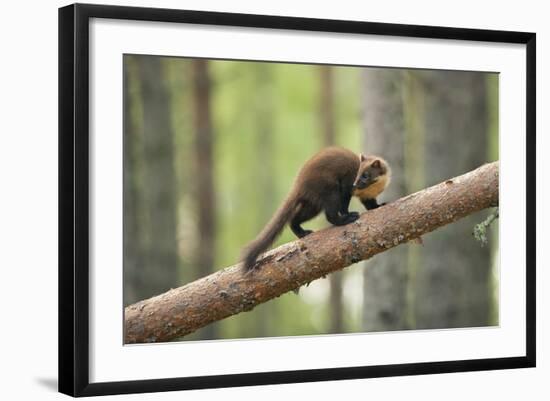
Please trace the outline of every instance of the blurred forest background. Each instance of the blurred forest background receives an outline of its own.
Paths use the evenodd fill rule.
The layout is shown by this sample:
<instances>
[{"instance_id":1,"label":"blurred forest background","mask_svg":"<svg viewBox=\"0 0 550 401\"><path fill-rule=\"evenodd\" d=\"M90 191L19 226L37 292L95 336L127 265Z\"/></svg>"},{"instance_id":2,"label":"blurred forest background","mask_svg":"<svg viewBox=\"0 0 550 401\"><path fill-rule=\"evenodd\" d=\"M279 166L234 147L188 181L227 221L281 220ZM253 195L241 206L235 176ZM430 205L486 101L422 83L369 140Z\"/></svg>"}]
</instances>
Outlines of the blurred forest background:
<instances>
[{"instance_id":1,"label":"blurred forest background","mask_svg":"<svg viewBox=\"0 0 550 401\"><path fill-rule=\"evenodd\" d=\"M300 166L320 148L335 143L357 152L381 154L393 168L393 182L378 201L389 202L498 159L498 74L490 73L329 66L124 55L124 302L125 306L192 281L238 262L242 248L257 235L286 195ZM255 308L203 328L182 340L240 338L419 329L450 328L498 325L498 220L492 225L489 244L483 247L472 236L473 227L490 213L485 210L424 236L422 244L405 244L300 289L299 294L289 293ZM304 226L317 230L329 225L322 215ZM273 246L296 239L288 228ZM354 199L349 209L364 212L364 207Z\"/></svg>"}]
</instances>

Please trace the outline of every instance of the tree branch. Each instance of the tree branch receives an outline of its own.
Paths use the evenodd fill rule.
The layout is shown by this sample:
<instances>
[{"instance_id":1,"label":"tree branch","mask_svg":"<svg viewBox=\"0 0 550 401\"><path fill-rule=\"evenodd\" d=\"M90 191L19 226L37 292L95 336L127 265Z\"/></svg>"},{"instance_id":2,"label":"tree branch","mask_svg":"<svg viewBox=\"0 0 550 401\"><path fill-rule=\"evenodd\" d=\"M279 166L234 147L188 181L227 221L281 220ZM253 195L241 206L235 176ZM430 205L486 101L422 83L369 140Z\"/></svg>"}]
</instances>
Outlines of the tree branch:
<instances>
[{"instance_id":1,"label":"tree branch","mask_svg":"<svg viewBox=\"0 0 550 401\"><path fill-rule=\"evenodd\" d=\"M258 269L246 275L239 264L227 268L178 288L129 306L125 308L125 343L162 342L186 335L208 324L238 313L250 310L258 305L335 271L373 256L395 246L409 241L484 208L498 206L499 182L499 171L498 162L481 166L475 170L400 199L385 206L362 214L357 221L345 226L327 228L281 246L266 253L257 262Z\"/></svg>"}]
</instances>

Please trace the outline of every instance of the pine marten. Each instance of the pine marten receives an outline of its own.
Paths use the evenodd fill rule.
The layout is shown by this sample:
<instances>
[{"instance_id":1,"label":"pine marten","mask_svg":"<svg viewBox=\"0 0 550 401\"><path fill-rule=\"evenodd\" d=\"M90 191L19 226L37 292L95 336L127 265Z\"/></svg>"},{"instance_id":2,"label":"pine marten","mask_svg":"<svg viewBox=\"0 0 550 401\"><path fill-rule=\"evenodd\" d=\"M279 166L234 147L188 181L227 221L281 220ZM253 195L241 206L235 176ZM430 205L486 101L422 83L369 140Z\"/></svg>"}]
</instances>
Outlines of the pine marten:
<instances>
[{"instance_id":1,"label":"pine marten","mask_svg":"<svg viewBox=\"0 0 550 401\"><path fill-rule=\"evenodd\" d=\"M258 256L270 246L283 229L286 223L290 222L290 228L299 239L313 232L302 228L301 224L313 218L324 210L327 219L331 224L339 226L353 222L359 218L359 213L347 211L352 195L357 196L368 210L382 206L377 203L376 197L386 188L390 181L391 171L387 161L377 156L370 156L358 155L347 149L336 147L330 147L322 150L307 161L298 173L291 191L269 222L255 239L245 248L242 258L245 270L249 271L253 269Z\"/></svg>"}]
</instances>

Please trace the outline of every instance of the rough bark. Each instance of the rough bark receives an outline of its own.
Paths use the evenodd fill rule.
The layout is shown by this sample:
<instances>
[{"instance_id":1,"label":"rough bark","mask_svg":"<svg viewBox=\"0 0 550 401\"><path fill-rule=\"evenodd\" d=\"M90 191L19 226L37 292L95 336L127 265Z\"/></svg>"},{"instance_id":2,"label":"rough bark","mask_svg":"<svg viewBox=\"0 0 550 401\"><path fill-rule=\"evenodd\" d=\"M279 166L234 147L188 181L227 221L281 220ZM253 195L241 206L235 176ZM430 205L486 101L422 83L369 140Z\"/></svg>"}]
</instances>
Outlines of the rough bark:
<instances>
[{"instance_id":1,"label":"rough bark","mask_svg":"<svg viewBox=\"0 0 550 401\"><path fill-rule=\"evenodd\" d=\"M404 134L403 170L405 182L405 189L408 194L426 187L426 169L431 167L425 163L426 155L426 130L425 125L426 115L426 88L422 85L419 77L420 71L406 70L403 73L403 84L401 89L403 94ZM417 273L423 262L423 247L415 247L408 247L405 261L406 265L407 279L405 297L405 307L404 311L407 329L416 329L416 298L418 294L417 287ZM455 171L466 171L470 169Z\"/></svg>"},{"instance_id":2,"label":"rough bark","mask_svg":"<svg viewBox=\"0 0 550 401\"><path fill-rule=\"evenodd\" d=\"M211 88L208 60L197 59L192 61L194 77L194 89L195 135L194 147L195 151L195 174L196 196L195 205L198 217L198 233L199 239L195 259L198 277L203 277L211 273L214 267L215 227L215 205L213 163L213 132L210 106ZM202 331L202 339L212 339L216 337L216 327L212 325Z\"/></svg>"},{"instance_id":3,"label":"rough bark","mask_svg":"<svg viewBox=\"0 0 550 401\"><path fill-rule=\"evenodd\" d=\"M162 61L159 57L147 56L133 56L136 67L141 103L140 124L142 128L142 138L133 138L135 146L141 145L140 159L136 159L132 170L128 170L125 174L132 174L134 179L140 182L140 195L133 200L138 208L134 221L141 237L140 249L133 259L138 261L140 268L136 270L132 281L134 298L131 302L168 290L171 284L178 280L178 260L176 239L176 183L173 162L173 134L170 119L171 109ZM133 197L131 192L125 194L125 198ZM126 232L133 228L126 226ZM126 218L125 224L132 223ZM127 149L133 144L125 144Z\"/></svg>"},{"instance_id":4,"label":"rough bark","mask_svg":"<svg viewBox=\"0 0 550 401\"><path fill-rule=\"evenodd\" d=\"M260 195L260 200L257 206L257 225L254 231L258 233L262 230L263 226L271 217L277 206L277 197L275 185L276 179L275 159L274 157L276 104L273 91L273 65L269 63L254 63L254 82L256 98L254 104L254 125L257 131L255 148L256 166L263 166L257 171L258 177L255 189ZM263 304L261 316L256 315L251 317L250 321L254 326L257 337L267 337L279 313L285 313L271 303ZM250 326L243 324L240 331L245 336Z\"/></svg>"},{"instance_id":5,"label":"rough bark","mask_svg":"<svg viewBox=\"0 0 550 401\"><path fill-rule=\"evenodd\" d=\"M335 127L334 98L334 80L332 67L324 65L319 67L320 75L320 110L321 130L323 134L323 143L325 146L334 145L335 143L336 132Z\"/></svg>"},{"instance_id":6,"label":"rough bark","mask_svg":"<svg viewBox=\"0 0 550 401\"><path fill-rule=\"evenodd\" d=\"M421 254L415 277L414 289L416 294L414 304L415 328L420 329L484 326L489 323L491 257L489 247L482 247L469 235L474 225L486 217L464 219L459 223L441 230L435 235L429 235L424 238L424 246L417 249ZM421 187L439 182L455 172L467 172L487 159L487 131L488 133L486 75L478 72L423 71L417 74L424 91L424 146L426 150L423 158L425 181Z\"/></svg>"},{"instance_id":7,"label":"rough bark","mask_svg":"<svg viewBox=\"0 0 550 401\"><path fill-rule=\"evenodd\" d=\"M157 342L166 341L186 335L208 324L232 315L249 310L260 304L326 275L418 237L484 208L498 205L498 183L499 177L498 162L484 165L473 171L400 199L380 208L362 214L357 221L346 226L332 227L313 233L306 237L286 244L266 253L257 263L257 270L246 274L239 263L179 288L129 306L125 310L125 343Z\"/></svg>"},{"instance_id":8,"label":"rough bark","mask_svg":"<svg viewBox=\"0 0 550 401\"><path fill-rule=\"evenodd\" d=\"M336 131L335 126L334 93L334 75L332 67L327 65L319 66L320 78L320 113L321 131L323 135L323 146L327 147L335 144ZM344 327L343 308L344 310L342 289L343 281L342 272L335 272L329 277L330 289L329 305L330 309L330 332L335 333L341 333Z\"/></svg>"},{"instance_id":9,"label":"rough bark","mask_svg":"<svg viewBox=\"0 0 550 401\"><path fill-rule=\"evenodd\" d=\"M124 188L123 205L124 214L123 219L123 231L124 289L123 293L124 305L130 305L148 295L136 293L139 287L139 274L144 259L143 250L143 234L139 223L140 199L137 169L139 162L136 152L140 129L135 111L139 93L136 87L137 73L131 55L125 55L123 72L124 82L123 88L124 92L124 119L123 142L124 153L123 162L123 184Z\"/></svg>"},{"instance_id":10,"label":"rough bark","mask_svg":"<svg viewBox=\"0 0 550 401\"><path fill-rule=\"evenodd\" d=\"M402 90L403 84L403 71L396 69L380 69L366 68L362 73L362 92L363 149L365 153L383 155L392 168L392 183L384 192L379 202L400 198L411 191L406 191L406 172L404 168L404 119ZM407 301L406 297L408 273L407 257L408 247L398 247L386 253L381 257L367 261L363 270L363 295L362 328L367 332L376 331L399 330L409 328L406 321Z\"/></svg>"}]
</instances>

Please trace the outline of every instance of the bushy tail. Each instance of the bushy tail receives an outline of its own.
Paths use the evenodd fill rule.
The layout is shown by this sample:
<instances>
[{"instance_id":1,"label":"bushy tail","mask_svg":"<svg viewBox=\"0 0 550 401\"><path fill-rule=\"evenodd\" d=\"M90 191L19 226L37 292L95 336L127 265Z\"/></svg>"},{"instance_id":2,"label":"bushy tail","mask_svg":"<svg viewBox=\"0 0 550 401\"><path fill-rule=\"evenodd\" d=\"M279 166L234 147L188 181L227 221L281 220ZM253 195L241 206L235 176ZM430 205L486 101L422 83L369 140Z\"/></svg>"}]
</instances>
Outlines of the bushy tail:
<instances>
[{"instance_id":1,"label":"bushy tail","mask_svg":"<svg viewBox=\"0 0 550 401\"><path fill-rule=\"evenodd\" d=\"M253 269L258 256L268 248L282 231L286 223L292 219L297 211L298 207L295 196L290 195L279 208L269 222L255 239L244 249L242 258L243 262L243 266L246 271Z\"/></svg>"}]
</instances>

